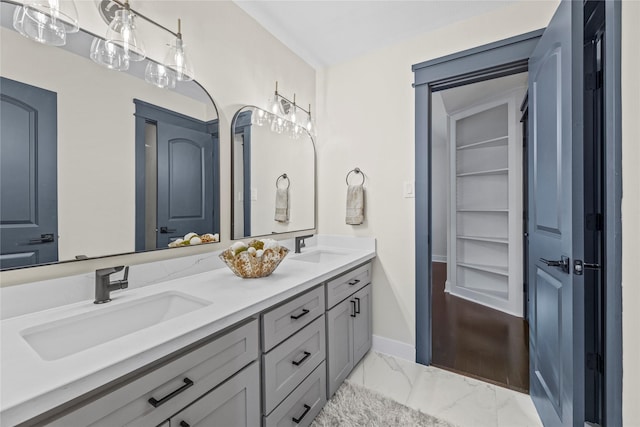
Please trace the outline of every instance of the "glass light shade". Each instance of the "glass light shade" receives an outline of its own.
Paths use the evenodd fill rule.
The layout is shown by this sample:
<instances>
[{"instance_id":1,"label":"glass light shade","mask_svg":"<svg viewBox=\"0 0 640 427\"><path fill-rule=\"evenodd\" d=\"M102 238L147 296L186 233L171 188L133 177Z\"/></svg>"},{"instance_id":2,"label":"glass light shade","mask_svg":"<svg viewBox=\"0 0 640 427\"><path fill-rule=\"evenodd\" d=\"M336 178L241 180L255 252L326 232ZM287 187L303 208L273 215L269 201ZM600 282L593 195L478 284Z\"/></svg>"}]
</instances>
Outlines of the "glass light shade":
<instances>
[{"instance_id":1,"label":"glass light shade","mask_svg":"<svg viewBox=\"0 0 640 427\"><path fill-rule=\"evenodd\" d=\"M25 0L24 5L26 15L41 22L45 19L49 22L56 26L63 25L65 33L74 33L79 31L79 22L77 9L74 0Z\"/></svg>"},{"instance_id":2,"label":"glass light shade","mask_svg":"<svg viewBox=\"0 0 640 427\"><path fill-rule=\"evenodd\" d=\"M311 136L313 136L315 135L316 127L315 122L311 116L312 115L308 115L307 118L306 122L305 127Z\"/></svg>"},{"instance_id":3,"label":"glass light shade","mask_svg":"<svg viewBox=\"0 0 640 427\"><path fill-rule=\"evenodd\" d=\"M129 61L124 54L121 47L97 37L94 37L91 48L90 57L96 63L112 70L121 71L128 70L129 66Z\"/></svg>"},{"instance_id":4,"label":"glass light shade","mask_svg":"<svg viewBox=\"0 0 640 427\"><path fill-rule=\"evenodd\" d=\"M163 88L175 88L176 82L176 75L174 71L168 68L164 65L149 60L145 70L145 81L158 87Z\"/></svg>"},{"instance_id":5,"label":"glass light shade","mask_svg":"<svg viewBox=\"0 0 640 427\"><path fill-rule=\"evenodd\" d=\"M271 114L272 114L276 115L280 113L280 105L278 95L274 94L273 98L268 100L268 103Z\"/></svg>"},{"instance_id":6,"label":"glass light shade","mask_svg":"<svg viewBox=\"0 0 640 427\"><path fill-rule=\"evenodd\" d=\"M116 10L115 16L108 28L106 36L107 43L110 43L121 49L115 49L116 54L124 56L124 59L131 61L141 61L145 59L146 55L144 45L138 38L134 21L134 16L130 9L124 9Z\"/></svg>"},{"instance_id":7,"label":"glass light shade","mask_svg":"<svg viewBox=\"0 0 640 427\"><path fill-rule=\"evenodd\" d=\"M66 44L66 31L64 25L52 19L46 15L34 10L28 11L26 7L17 7L14 12L13 21L13 28L23 36L35 41L46 45L61 46Z\"/></svg>"},{"instance_id":8,"label":"glass light shade","mask_svg":"<svg viewBox=\"0 0 640 427\"><path fill-rule=\"evenodd\" d=\"M171 45L164 61L165 66L169 68L175 72L175 76L178 81L190 81L194 79L194 68L186 53L185 49L186 45L185 46L181 37L177 37L174 45Z\"/></svg>"}]
</instances>

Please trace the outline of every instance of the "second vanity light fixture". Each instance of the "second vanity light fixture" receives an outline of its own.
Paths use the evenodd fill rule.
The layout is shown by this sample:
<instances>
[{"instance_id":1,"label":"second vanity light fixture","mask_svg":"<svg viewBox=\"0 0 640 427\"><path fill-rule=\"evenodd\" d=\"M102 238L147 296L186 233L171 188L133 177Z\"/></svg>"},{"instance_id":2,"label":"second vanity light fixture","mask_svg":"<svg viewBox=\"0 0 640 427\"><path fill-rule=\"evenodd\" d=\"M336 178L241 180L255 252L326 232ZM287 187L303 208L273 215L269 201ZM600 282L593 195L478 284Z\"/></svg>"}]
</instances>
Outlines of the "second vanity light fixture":
<instances>
[{"instance_id":1,"label":"second vanity light fixture","mask_svg":"<svg viewBox=\"0 0 640 427\"><path fill-rule=\"evenodd\" d=\"M308 110L306 110L297 104L295 94L292 101L288 99L278 92L278 82L276 81L274 96L268 101L269 107L269 111L256 109L254 116L254 123L261 126L267 122L270 126L272 131L279 133L289 132L293 138L298 138L305 129L311 136L315 136L315 122L311 113L311 104Z\"/></svg>"},{"instance_id":2,"label":"second vanity light fixture","mask_svg":"<svg viewBox=\"0 0 640 427\"><path fill-rule=\"evenodd\" d=\"M103 0L98 4L101 9L105 4L113 3L118 7L110 23L104 39L95 37L91 46L90 57L94 62L113 70L124 71L129 69L130 63L144 60L146 56L144 45L137 35L135 19L139 18L168 32L176 38L170 46L162 64L149 59L145 72L145 81L162 88L174 88L177 81L190 81L194 79L194 69L187 55L181 32L181 22L178 18L178 31L174 32L131 8L128 0ZM79 31L79 25L77 9L74 0L26 0L21 7L16 7L13 18L13 27L22 35L37 42L47 45L60 46L65 45L67 34Z\"/></svg>"}]
</instances>

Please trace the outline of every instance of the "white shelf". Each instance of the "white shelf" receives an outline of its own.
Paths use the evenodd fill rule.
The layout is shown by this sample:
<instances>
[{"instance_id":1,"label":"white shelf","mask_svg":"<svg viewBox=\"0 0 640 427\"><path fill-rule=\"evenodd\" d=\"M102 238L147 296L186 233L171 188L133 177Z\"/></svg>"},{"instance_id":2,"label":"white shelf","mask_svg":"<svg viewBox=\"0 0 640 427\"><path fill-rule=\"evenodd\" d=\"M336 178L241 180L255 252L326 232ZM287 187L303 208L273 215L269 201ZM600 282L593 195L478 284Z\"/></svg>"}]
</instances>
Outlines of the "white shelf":
<instances>
[{"instance_id":1,"label":"white shelf","mask_svg":"<svg viewBox=\"0 0 640 427\"><path fill-rule=\"evenodd\" d=\"M509 169L507 168L500 168L498 169L472 172L460 173L455 176L460 177L468 177L486 175L493 175L508 174Z\"/></svg>"},{"instance_id":2,"label":"white shelf","mask_svg":"<svg viewBox=\"0 0 640 427\"><path fill-rule=\"evenodd\" d=\"M457 209L456 212L459 213L483 213L487 212L492 213L507 213L510 211L507 209L492 209L486 208L488 209Z\"/></svg>"},{"instance_id":3,"label":"white shelf","mask_svg":"<svg viewBox=\"0 0 640 427\"><path fill-rule=\"evenodd\" d=\"M458 235L457 237L458 239L474 241L486 242L503 244L507 244L509 243L508 238L493 237L489 237L471 236Z\"/></svg>"},{"instance_id":4,"label":"white shelf","mask_svg":"<svg viewBox=\"0 0 640 427\"><path fill-rule=\"evenodd\" d=\"M457 265L459 267L467 268L486 272L508 277L508 267L498 266L479 264L464 263L458 262Z\"/></svg>"},{"instance_id":5,"label":"white shelf","mask_svg":"<svg viewBox=\"0 0 640 427\"><path fill-rule=\"evenodd\" d=\"M463 145L456 147L457 150L462 150L478 148L484 148L504 146L506 147L508 144L508 134L507 136L503 136L473 143L469 144Z\"/></svg>"}]
</instances>

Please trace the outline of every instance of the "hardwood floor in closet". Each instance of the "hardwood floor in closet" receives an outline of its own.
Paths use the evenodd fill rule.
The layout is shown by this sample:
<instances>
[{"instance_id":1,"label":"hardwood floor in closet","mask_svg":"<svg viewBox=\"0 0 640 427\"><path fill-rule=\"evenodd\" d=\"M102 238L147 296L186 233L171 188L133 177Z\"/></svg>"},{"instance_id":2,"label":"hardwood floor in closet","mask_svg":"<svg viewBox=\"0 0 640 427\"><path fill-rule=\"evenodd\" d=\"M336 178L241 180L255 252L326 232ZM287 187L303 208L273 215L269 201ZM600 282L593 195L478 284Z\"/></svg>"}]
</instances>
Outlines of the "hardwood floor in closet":
<instances>
[{"instance_id":1,"label":"hardwood floor in closet","mask_svg":"<svg viewBox=\"0 0 640 427\"><path fill-rule=\"evenodd\" d=\"M528 325L525 320L449 294L444 292L447 270L447 263L433 262L433 365L438 367L522 392L529 393L529 340Z\"/></svg>"}]
</instances>

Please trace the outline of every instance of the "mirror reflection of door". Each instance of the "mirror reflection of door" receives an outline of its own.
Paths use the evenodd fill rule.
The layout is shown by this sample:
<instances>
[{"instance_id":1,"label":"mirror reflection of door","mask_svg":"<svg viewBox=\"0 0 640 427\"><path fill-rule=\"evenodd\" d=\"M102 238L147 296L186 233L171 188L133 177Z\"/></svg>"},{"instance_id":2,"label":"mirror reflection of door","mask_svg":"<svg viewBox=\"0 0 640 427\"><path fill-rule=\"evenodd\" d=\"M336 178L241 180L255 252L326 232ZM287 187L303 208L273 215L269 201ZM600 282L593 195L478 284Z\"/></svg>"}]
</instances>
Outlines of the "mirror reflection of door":
<instances>
[{"instance_id":1,"label":"mirror reflection of door","mask_svg":"<svg viewBox=\"0 0 640 427\"><path fill-rule=\"evenodd\" d=\"M57 93L5 78L0 78L1 105L0 110L0 203L1 214L0 235L1 242L0 268L4 269L58 261L57 177Z\"/></svg>"},{"instance_id":2,"label":"mirror reflection of door","mask_svg":"<svg viewBox=\"0 0 640 427\"><path fill-rule=\"evenodd\" d=\"M243 111L236 117L234 129L233 166L233 177L234 181L233 186L235 193L233 197L234 208L233 227L233 234L234 238L245 237L251 236L251 159L252 111Z\"/></svg>"},{"instance_id":3,"label":"mirror reflection of door","mask_svg":"<svg viewBox=\"0 0 640 427\"><path fill-rule=\"evenodd\" d=\"M144 191L144 206L138 205L136 216L145 218L143 229L136 232L136 248L146 250L167 247L171 242L191 232L201 235L214 232L214 166L213 135L205 122L136 100L136 116L141 122L136 133L137 147L144 147L144 157L137 156L137 162L144 161L142 166L139 162L136 172L138 180L144 182L144 186L138 185L137 191Z\"/></svg>"}]
</instances>

